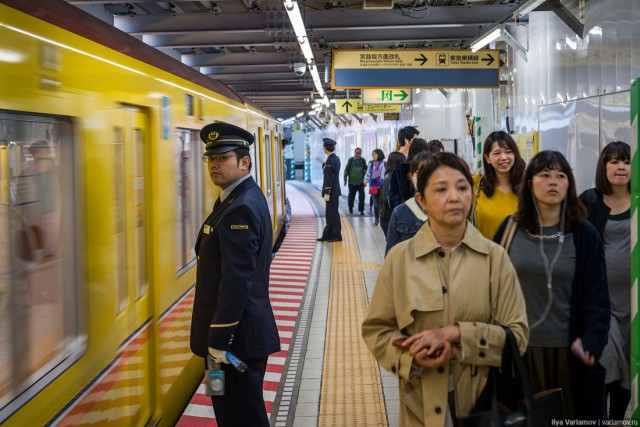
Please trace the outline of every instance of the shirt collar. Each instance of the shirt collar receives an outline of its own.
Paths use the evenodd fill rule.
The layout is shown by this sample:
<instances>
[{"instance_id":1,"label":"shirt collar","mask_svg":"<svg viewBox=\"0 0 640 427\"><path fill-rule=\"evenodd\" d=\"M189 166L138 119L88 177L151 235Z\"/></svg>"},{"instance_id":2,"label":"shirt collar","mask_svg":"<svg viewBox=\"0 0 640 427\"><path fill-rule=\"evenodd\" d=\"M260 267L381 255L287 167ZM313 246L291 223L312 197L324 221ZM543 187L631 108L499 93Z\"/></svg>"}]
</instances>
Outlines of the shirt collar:
<instances>
[{"instance_id":1,"label":"shirt collar","mask_svg":"<svg viewBox=\"0 0 640 427\"><path fill-rule=\"evenodd\" d=\"M242 182L251 177L251 174L247 174L228 186L226 189L221 192L220 197L221 202L225 200L237 186L241 184Z\"/></svg>"}]
</instances>

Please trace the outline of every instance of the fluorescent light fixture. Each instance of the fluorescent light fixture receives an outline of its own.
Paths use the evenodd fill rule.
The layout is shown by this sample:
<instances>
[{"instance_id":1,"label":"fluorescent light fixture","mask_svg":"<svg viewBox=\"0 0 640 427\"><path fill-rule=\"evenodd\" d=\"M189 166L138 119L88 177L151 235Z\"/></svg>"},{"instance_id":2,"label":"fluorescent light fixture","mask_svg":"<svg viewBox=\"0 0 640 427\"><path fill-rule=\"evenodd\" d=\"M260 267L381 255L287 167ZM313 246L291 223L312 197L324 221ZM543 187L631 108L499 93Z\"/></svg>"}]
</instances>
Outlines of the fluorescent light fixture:
<instances>
[{"instance_id":1,"label":"fluorescent light fixture","mask_svg":"<svg viewBox=\"0 0 640 427\"><path fill-rule=\"evenodd\" d=\"M296 114L296 118L299 118L303 116L304 114L304 112L299 112L301 113Z\"/></svg>"},{"instance_id":2,"label":"fluorescent light fixture","mask_svg":"<svg viewBox=\"0 0 640 427\"><path fill-rule=\"evenodd\" d=\"M496 40L501 37L502 33L502 28L498 27L487 33L482 35L471 43L470 47L472 52L476 52L484 47L488 44Z\"/></svg>"},{"instance_id":3,"label":"fluorescent light fixture","mask_svg":"<svg viewBox=\"0 0 640 427\"><path fill-rule=\"evenodd\" d=\"M317 68L315 65L315 61L311 47L297 1L291 0L284 0L283 2L303 55L307 63L316 90L321 97L325 97L325 93L322 84Z\"/></svg>"},{"instance_id":4,"label":"fluorescent light fixture","mask_svg":"<svg viewBox=\"0 0 640 427\"><path fill-rule=\"evenodd\" d=\"M518 19L528 14L537 8L548 0L529 0L520 6L513 14L514 18Z\"/></svg>"}]
</instances>

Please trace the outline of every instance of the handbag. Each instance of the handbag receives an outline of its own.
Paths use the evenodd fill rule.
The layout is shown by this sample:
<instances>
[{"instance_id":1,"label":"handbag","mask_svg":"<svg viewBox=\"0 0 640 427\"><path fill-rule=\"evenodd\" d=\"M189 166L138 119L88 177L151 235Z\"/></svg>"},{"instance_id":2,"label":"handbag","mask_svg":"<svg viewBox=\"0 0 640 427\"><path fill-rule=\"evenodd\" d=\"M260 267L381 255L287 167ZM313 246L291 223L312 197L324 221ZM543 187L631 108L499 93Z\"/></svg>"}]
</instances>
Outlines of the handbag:
<instances>
[{"instance_id":1,"label":"handbag","mask_svg":"<svg viewBox=\"0 0 640 427\"><path fill-rule=\"evenodd\" d=\"M377 185L370 185L369 188L369 193L370 195L374 195L378 194L378 190L379 190Z\"/></svg>"},{"instance_id":2,"label":"handbag","mask_svg":"<svg viewBox=\"0 0 640 427\"><path fill-rule=\"evenodd\" d=\"M562 390L558 388L545 390L534 395L513 333L508 327L504 327L506 338L501 372L496 368L491 369L492 380L488 383L491 388L491 410L474 413L467 417L457 419L456 426L461 427L496 427L500 426L521 427L544 427L552 425L552 420L560 420L565 418ZM515 407L511 405L499 405L498 398L499 393L506 400L513 397L514 392L519 392L525 397ZM519 385L521 390L515 390L515 385Z\"/></svg>"}]
</instances>

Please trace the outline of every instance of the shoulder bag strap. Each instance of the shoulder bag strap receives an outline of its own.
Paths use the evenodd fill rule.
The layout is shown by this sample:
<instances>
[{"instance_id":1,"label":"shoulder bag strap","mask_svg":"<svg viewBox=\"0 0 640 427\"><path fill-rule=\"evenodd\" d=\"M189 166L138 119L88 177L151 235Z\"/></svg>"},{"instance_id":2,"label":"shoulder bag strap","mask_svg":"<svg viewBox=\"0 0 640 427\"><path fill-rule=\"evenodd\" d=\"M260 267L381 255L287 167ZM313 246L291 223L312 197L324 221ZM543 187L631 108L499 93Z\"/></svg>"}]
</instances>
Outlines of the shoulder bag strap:
<instances>
[{"instance_id":1,"label":"shoulder bag strap","mask_svg":"<svg viewBox=\"0 0 640 427\"><path fill-rule=\"evenodd\" d=\"M508 252L517 228L517 224L513 218L513 216L509 216L500 243L501 246Z\"/></svg>"}]
</instances>

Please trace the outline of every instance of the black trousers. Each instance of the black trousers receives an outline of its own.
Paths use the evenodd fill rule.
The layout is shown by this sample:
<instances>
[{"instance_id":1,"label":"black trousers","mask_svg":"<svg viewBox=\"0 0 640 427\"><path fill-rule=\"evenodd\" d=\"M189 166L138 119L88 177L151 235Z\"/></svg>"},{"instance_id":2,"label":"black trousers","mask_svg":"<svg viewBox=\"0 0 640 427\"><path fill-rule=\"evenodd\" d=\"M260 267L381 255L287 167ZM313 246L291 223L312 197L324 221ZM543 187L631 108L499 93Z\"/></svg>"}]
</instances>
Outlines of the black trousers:
<instances>
[{"instance_id":1,"label":"black trousers","mask_svg":"<svg viewBox=\"0 0 640 427\"><path fill-rule=\"evenodd\" d=\"M225 396L211 396L212 403L218 427L269 427L269 421L267 415L263 394L263 383L268 357L243 361L249 366L245 372L240 372L229 364L220 364L225 374Z\"/></svg>"},{"instance_id":2,"label":"black trousers","mask_svg":"<svg viewBox=\"0 0 640 427\"><path fill-rule=\"evenodd\" d=\"M341 239L341 226L340 219L338 211L338 197L331 197L329 201L326 204L326 225L323 231L321 238L324 239Z\"/></svg>"},{"instance_id":3,"label":"black trousers","mask_svg":"<svg viewBox=\"0 0 640 427\"><path fill-rule=\"evenodd\" d=\"M356 185L349 184L348 205L349 209L352 210L354 206L355 198L357 192L359 197L358 206L358 211L363 213L365 204L364 195L364 185L365 184L361 183Z\"/></svg>"}]
</instances>

